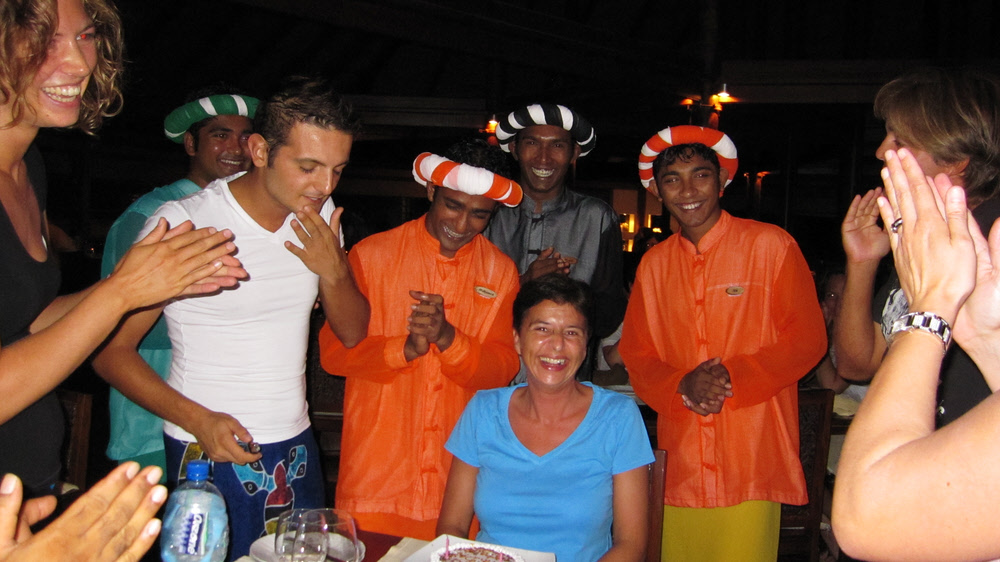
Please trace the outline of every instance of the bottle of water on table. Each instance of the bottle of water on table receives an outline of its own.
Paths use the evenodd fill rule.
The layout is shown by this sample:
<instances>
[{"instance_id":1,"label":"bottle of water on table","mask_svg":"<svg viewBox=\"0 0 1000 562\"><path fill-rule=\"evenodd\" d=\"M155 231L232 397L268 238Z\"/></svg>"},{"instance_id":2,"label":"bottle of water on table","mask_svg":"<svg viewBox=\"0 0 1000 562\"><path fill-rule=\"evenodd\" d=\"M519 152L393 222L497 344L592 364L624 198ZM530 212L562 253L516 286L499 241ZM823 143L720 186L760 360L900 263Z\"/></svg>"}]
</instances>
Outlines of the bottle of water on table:
<instances>
[{"instance_id":1,"label":"bottle of water on table","mask_svg":"<svg viewBox=\"0 0 1000 562\"><path fill-rule=\"evenodd\" d=\"M161 555L163 562L220 562L226 559L228 544L228 519L225 502L217 487L207 481L209 462L201 460L194 460L187 463L186 481L170 495L166 508L161 539Z\"/></svg>"}]
</instances>

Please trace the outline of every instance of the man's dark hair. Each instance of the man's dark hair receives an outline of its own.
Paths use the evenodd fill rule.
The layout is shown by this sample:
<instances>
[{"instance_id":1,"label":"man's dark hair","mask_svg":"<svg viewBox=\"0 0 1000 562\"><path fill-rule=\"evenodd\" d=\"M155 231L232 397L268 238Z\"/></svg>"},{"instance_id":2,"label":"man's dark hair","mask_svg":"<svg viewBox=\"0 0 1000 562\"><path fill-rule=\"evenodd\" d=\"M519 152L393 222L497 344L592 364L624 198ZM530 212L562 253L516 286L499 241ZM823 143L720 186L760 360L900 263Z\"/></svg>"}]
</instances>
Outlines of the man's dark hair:
<instances>
[{"instance_id":1,"label":"man's dark hair","mask_svg":"<svg viewBox=\"0 0 1000 562\"><path fill-rule=\"evenodd\" d=\"M592 322L594 305L591 290L588 284L557 273L552 273L532 280L524 284L520 289L515 299L513 307L513 326L515 330L519 330L528 310L545 300L549 300L558 304L568 304L572 306L583 315L586 321L586 329L589 335Z\"/></svg>"},{"instance_id":2,"label":"man's dark hair","mask_svg":"<svg viewBox=\"0 0 1000 562\"><path fill-rule=\"evenodd\" d=\"M653 164L653 177L656 178L659 174L663 167L669 166L679 160L685 162L690 162L694 156L699 156L703 158L711 164L718 174L720 167L718 155L712 148L700 143L692 143L671 146L658 155Z\"/></svg>"},{"instance_id":3,"label":"man's dark hair","mask_svg":"<svg viewBox=\"0 0 1000 562\"><path fill-rule=\"evenodd\" d=\"M512 170L510 166L510 160L500 148L488 144L485 140L477 138L468 138L459 141L449 147L443 156L454 162L483 168L508 179L512 177Z\"/></svg>"},{"instance_id":4,"label":"man's dark hair","mask_svg":"<svg viewBox=\"0 0 1000 562\"><path fill-rule=\"evenodd\" d=\"M361 126L360 120L350 104L334 89L329 80L318 77L293 76L284 81L280 90L258 106L253 130L264 137L269 147L268 166L272 164L277 150L286 143L289 132L296 123L304 123L327 129L335 129L355 137L360 132Z\"/></svg>"},{"instance_id":5,"label":"man's dark hair","mask_svg":"<svg viewBox=\"0 0 1000 562\"><path fill-rule=\"evenodd\" d=\"M211 85L200 88L192 91L187 94L184 100L184 104L203 98L218 95L249 95L245 91L225 82L218 82ZM193 137L193 147L197 151L199 147L200 131L214 116L202 120L192 124L188 129Z\"/></svg>"}]
</instances>

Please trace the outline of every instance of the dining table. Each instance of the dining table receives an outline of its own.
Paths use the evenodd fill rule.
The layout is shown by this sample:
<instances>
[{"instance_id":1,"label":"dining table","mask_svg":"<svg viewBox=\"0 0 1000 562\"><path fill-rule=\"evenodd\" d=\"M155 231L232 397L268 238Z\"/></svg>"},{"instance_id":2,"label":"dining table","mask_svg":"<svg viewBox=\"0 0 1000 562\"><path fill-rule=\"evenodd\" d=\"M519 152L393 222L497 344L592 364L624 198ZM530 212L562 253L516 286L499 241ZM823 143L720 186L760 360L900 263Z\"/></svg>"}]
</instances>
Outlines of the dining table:
<instances>
[{"instance_id":1,"label":"dining table","mask_svg":"<svg viewBox=\"0 0 1000 562\"><path fill-rule=\"evenodd\" d=\"M393 562L397 560L402 560L429 542L417 539L400 537L381 533L358 530L358 539L366 545L365 561ZM396 549L391 557L386 557L394 547L402 547Z\"/></svg>"},{"instance_id":2,"label":"dining table","mask_svg":"<svg viewBox=\"0 0 1000 562\"><path fill-rule=\"evenodd\" d=\"M364 543L365 554L362 562L426 562L435 550L446 548L449 543L454 547L466 543L480 544L468 539L447 535L441 535L430 541L366 531L358 529L357 535L360 542ZM525 562L556 562L555 554L550 552L541 552L508 547L504 547L513 554L520 555ZM237 560L237 562L258 562L257 558L246 556ZM273 561L273 553L269 558Z\"/></svg>"},{"instance_id":3,"label":"dining table","mask_svg":"<svg viewBox=\"0 0 1000 562\"><path fill-rule=\"evenodd\" d=\"M360 529L357 532L358 538L365 546L365 553L364 562L400 562L430 542L427 541L367 531ZM240 558L235 562L258 562L250 556L245 556Z\"/></svg>"}]
</instances>

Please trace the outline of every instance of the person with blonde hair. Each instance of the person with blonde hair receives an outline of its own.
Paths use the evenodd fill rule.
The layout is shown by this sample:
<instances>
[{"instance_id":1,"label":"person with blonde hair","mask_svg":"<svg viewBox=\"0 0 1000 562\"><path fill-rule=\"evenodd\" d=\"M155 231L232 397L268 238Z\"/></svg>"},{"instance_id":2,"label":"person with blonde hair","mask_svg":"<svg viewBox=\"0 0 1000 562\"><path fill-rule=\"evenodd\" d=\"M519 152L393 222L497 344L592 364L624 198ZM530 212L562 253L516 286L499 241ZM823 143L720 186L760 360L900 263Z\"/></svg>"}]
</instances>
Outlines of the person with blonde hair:
<instances>
[{"instance_id":1,"label":"person with blonde hair","mask_svg":"<svg viewBox=\"0 0 1000 562\"><path fill-rule=\"evenodd\" d=\"M884 222L890 226L889 238L900 283L908 304L907 312L891 326L888 350L846 436L834 493L832 526L839 544L853 557L868 560L991 560L1000 557L1000 537L996 532L996 506L1000 498L996 468L1000 453L1000 398L995 393L944 428L935 430L934 414L939 372L954 337L988 379L995 377L1000 366L1000 229L994 228L987 241L969 215L966 191L945 173L936 174L931 183L913 150L886 151L886 168L882 173L887 193L876 202Z\"/></svg>"},{"instance_id":2,"label":"person with blonde hair","mask_svg":"<svg viewBox=\"0 0 1000 562\"><path fill-rule=\"evenodd\" d=\"M883 161L887 151L907 147L926 174L933 176L943 172L956 185L965 189L969 208L982 231L988 233L995 219L1000 217L1000 84L1000 78L986 71L970 68L925 68L908 73L884 85L875 99L875 115L885 120L887 134L875 153ZM880 365L887 348L887 338L893 322L907 311L907 302L896 275L892 275L872 300L876 274L881 259L889 253L889 233L878 221L877 197L882 193L880 188L855 197L842 223L842 239L847 258L846 269L847 279L833 333L833 348L838 360L838 373L847 380L868 381ZM944 361L938 398L938 425L945 425L966 412L1000 386L1000 380L986 380L961 346L953 346Z\"/></svg>"}]
</instances>

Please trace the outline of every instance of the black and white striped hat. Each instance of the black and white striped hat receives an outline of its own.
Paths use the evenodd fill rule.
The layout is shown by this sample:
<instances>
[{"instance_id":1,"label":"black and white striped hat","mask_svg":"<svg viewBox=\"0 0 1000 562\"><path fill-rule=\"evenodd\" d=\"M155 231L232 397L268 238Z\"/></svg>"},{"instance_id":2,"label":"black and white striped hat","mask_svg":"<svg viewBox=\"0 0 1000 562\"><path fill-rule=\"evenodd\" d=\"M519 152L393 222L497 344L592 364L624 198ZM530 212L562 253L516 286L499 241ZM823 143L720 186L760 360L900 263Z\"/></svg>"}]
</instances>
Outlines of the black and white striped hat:
<instances>
[{"instance_id":1,"label":"black and white striped hat","mask_svg":"<svg viewBox=\"0 0 1000 562\"><path fill-rule=\"evenodd\" d=\"M518 131L533 125L552 125L560 127L570 132L574 140L579 144L581 149L580 156L586 156L594 147L596 143L596 134L592 125L585 119L575 112L565 106L554 104L534 104L511 112L506 119L497 124L496 137L504 151L510 152L509 144L514 138Z\"/></svg>"}]
</instances>

